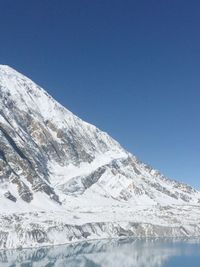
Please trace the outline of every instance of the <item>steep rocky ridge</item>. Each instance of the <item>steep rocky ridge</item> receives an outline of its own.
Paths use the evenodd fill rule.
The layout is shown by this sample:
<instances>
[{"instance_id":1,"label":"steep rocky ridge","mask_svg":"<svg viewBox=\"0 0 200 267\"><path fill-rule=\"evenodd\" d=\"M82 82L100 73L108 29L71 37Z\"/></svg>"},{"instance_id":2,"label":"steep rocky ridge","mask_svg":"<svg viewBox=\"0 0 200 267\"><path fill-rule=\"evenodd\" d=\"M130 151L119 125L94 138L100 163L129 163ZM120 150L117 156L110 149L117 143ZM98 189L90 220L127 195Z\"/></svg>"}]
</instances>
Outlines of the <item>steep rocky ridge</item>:
<instances>
[{"instance_id":1,"label":"steep rocky ridge","mask_svg":"<svg viewBox=\"0 0 200 267\"><path fill-rule=\"evenodd\" d=\"M94 126L83 121L62 106L31 80L9 67L0 65L0 210L1 216L0 247L12 247L36 245L53 244L55 233L66 233L65 239L55 239L56 244L70 242L69 233L80 231L82 225L89 225L88 234L83 234L78 240L82 238L103 237L103 228L110 229L105 236L120 236L124 231L122 225L126 222L126 234L135 235L140 233L129 226L138 223L144 225L142 234L160 235L169 233L176 235L199 235L199 227L200 215L198 211L200 204L200 192L189 186L166 178L156 170L141 162L134 156L125 150L107 134ZM188 221L186 217L191 209L193 213L192 219ZM44 236L46 237L32 240L32 230L34 236ZM38 223L33 223L37 216L41 217ZM46 220L53 213L54 219ZM12 230L8 224L13 220ZM54 224L54 235L50 229ZM169 219L171 209L173 216ZM74 238L71 239L76 241L76 233ZM181 206L183 212L179 212ZM99 234L94 234L95 230Z\"/></svg>"}]
</instances>

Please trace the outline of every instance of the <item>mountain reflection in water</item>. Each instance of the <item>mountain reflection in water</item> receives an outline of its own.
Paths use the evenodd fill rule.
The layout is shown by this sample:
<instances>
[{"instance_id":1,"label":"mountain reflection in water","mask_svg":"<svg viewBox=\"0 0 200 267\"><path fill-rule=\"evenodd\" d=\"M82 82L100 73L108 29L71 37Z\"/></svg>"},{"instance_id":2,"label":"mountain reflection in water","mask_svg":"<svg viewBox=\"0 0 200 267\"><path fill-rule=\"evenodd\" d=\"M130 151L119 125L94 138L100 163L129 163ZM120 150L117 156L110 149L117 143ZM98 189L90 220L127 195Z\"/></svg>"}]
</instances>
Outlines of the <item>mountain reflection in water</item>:
<instances>
[{"instance_id":1,"label":"mountain reflection in water","mask_svg":"<svg viewBox=\"0 0 200 267\"><path fill-rule=\"evenodd\" d=\"M62 267L66 266L69 267L119 267L157 267L178 266L177 259L186 259L181 266L193 266L191 267L199 266L200 258L200 245L199 240L184 240L148 239L144 240L128 239L122 239L118 240L105 240L64 245L53 247L47 247L31 249L15 250L8 250L0 251L0 266L3 267L19 266L28 267L34 266L35 267L49 267L53 266ZM195 262L191 263L191 258L197 261L198 265L195 265ZM190 265L185 265L189 256Z\"/></svg>"}]
</instances>

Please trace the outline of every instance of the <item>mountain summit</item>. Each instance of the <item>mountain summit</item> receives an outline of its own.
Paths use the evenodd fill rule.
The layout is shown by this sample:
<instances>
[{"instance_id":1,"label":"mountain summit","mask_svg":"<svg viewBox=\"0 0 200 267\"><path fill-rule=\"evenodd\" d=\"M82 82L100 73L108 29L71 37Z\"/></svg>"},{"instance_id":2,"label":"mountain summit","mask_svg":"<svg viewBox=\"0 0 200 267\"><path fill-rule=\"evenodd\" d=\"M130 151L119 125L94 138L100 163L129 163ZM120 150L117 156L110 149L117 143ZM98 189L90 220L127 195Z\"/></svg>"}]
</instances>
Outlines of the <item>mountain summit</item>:
<instances>
[{"instance_id":1,"label":"mountain summit","mask_svg":"<svg viewBox=\"0 0 200 267\"><path fill-rule=\"evenodd\" d=\"M0 219L0 248L10 248L58 244L86 239L122 236L194 236L200 233L199 223L200 192L187 185L166 178L156 170L141 162L134 156L122 148L118 142L94 126L83 121L58 103L42 88L26 77L9 67L0 65Z\"/></svg>"}]
</instances>

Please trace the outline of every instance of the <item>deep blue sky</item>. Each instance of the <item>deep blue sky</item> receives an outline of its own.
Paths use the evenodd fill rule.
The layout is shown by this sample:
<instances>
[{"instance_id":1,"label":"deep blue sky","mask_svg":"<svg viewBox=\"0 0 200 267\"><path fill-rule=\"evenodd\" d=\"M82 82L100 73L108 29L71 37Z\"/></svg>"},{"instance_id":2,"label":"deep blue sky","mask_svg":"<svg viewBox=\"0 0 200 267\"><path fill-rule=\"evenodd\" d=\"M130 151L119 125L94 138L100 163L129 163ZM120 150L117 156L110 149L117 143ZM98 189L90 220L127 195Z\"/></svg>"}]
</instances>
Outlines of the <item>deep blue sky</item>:
<instances>
[{"instance_id":1,"label":"deep blue sky","mask_svg":"<svg viewBox=\"0 0 200 267\"><path fill-rule=\"evenodd\" d=\"M200 188L200 47L200 1L186 0L73 0L0 0L0 64L8 64L28 76L48 90L48 92L69 109L85 120L96 125L110 134L126 148L142 160L159 169L167 176L184 181Z\"/></svg>"}]
</instances>

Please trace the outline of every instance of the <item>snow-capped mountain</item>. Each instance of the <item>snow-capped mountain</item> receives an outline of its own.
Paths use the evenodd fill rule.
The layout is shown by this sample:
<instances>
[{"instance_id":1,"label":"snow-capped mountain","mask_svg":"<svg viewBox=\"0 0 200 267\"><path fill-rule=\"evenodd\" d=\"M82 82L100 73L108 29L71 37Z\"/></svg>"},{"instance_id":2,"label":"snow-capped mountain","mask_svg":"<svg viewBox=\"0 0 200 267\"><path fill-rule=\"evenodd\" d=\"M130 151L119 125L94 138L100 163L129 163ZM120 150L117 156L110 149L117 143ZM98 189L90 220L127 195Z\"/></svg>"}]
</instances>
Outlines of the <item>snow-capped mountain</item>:
<instances>
[{"instance_id":1,"label":"snow-capped mountain","mask_svg":"<svg viewBox=\"0 0 200 267\"><path fill-rule=\"evenodd\" d=\"M128 235L152 236L157 235L165 236L170 235L199 235L200 205L200 193L188 185L167 179L157 171L137 160L137 158L129 153L107 134L94 126L83 121L59 104L45 91L31 80L9 67L0 65L0 218L0 247L21 247L64 243L77 240Z\"/></svg>"}]
</instances>

